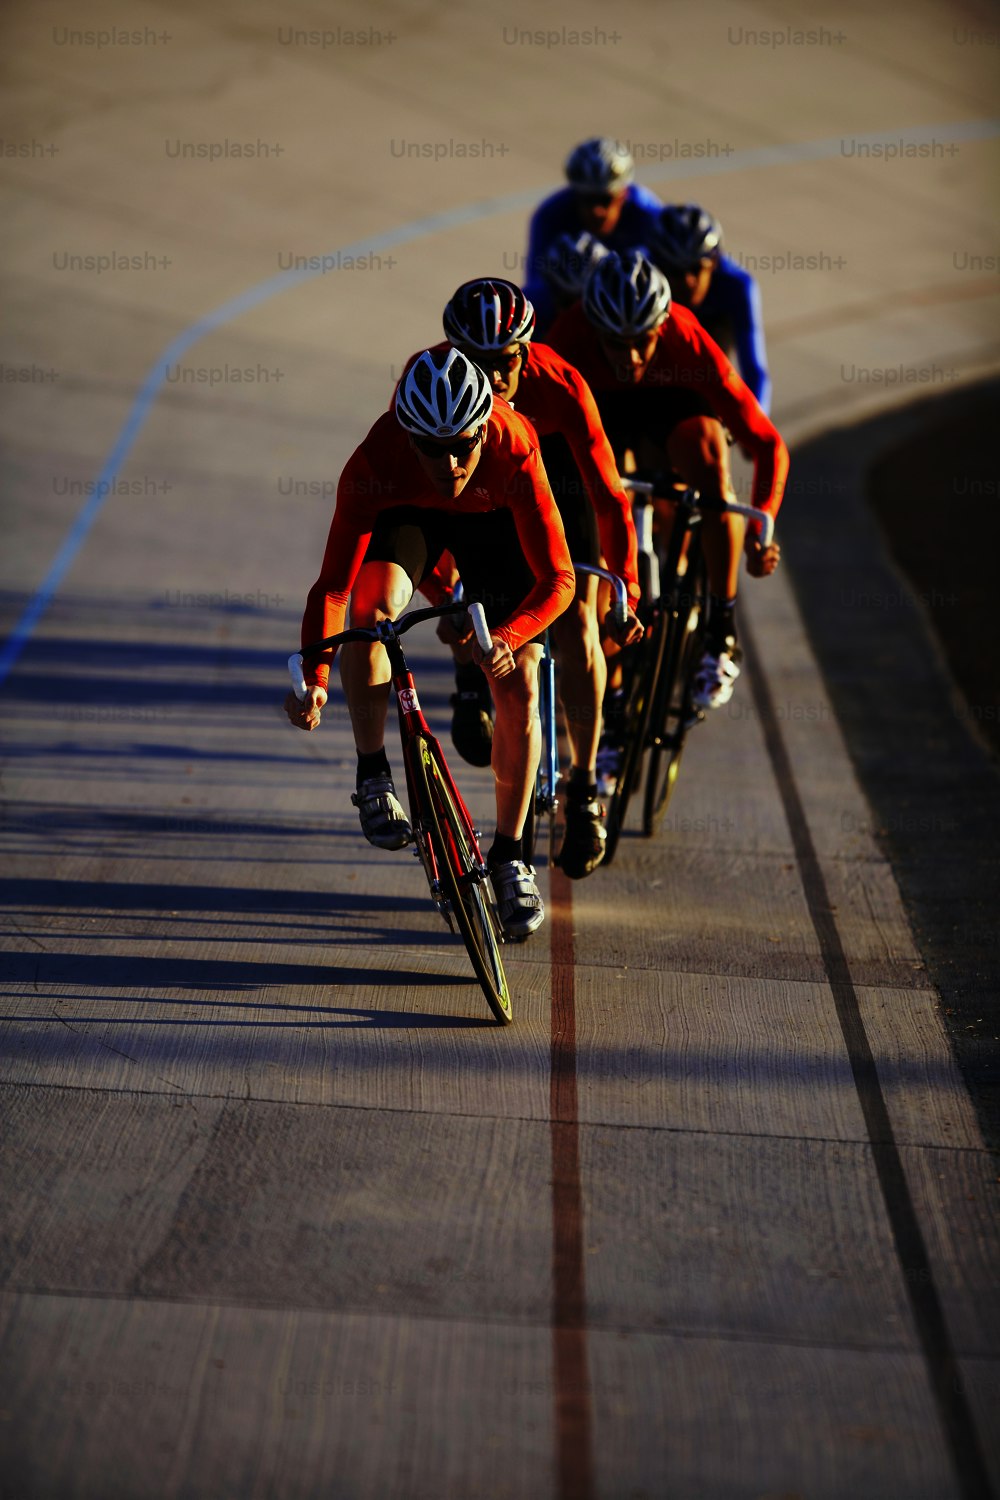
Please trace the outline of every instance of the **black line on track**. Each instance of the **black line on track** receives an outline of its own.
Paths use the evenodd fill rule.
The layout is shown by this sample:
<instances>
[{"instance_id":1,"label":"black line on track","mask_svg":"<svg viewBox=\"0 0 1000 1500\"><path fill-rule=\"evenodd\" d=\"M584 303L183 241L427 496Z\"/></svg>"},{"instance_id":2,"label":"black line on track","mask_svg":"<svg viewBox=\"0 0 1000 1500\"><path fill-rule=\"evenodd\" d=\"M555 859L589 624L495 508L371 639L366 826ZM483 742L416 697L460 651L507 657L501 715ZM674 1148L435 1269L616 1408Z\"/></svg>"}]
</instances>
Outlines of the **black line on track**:
<instances>
[{"instance_id":1,"label":"black line on track","mask_svg":"<svg viewBox=\"0 0 1000 1500\"><path fill-rule=\"evenodd\" d=\"M740 627L752 693L791 837L812 924L815 930L846 1047L896 1251L935 1402L963 1500L989 1500L994 1493L941 1304L927 1247L922 1233L860 1011L858 999L790 759L751 630L744 613Z\"/></svg>"}]
</instances>

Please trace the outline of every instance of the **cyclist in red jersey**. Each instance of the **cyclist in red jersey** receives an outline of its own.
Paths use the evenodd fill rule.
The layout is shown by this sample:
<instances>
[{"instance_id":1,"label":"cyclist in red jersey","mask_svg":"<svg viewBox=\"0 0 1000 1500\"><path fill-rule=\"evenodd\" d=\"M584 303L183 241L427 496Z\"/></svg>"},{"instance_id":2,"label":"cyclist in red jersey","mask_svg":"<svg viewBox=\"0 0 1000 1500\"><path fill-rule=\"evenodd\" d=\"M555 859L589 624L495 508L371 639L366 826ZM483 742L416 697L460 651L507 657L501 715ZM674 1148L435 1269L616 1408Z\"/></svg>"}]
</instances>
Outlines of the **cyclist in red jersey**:
<instances>
[{"instance_id":1,"label":"cyclist in red jersey","mask_svg":"<svg viewBox=\"0 0 1000 1500\"><path fill-rule=\"evenodd\" d=\"M492 686L497 709L492 763L496 780L497 833L487 857L505 935L519 941L541 926L545 911L532 873L521 858L520 838L539 758L537 671L542 648L537 639L571 601L575 582L563 528L546 479L533 429L502 400L495 400L485 375L459 352L423 352L400 384L393 412L381 415L342 473L321 572L308 597L302 624L303 645L343 630L349 599L353 624L368 627L399 614L446 548L454 554L472 599L481 598L495 641L488 657L475 650ZM358 753L356 804L366 838L379 848L398 849L411 840L409 821L395 794L384 739L389 690L388 662L381 645L349 644L342 652L341 673ZM332 652L306 663L307 700L303 704L291 694L284 705L292 722L304 730L316 729L325 702Z\"/></svg>"},{"instance_id":2,"label":"cyclist in red jersey","mask_svg":"<svg viewBox=\"0 0 1000 1500\"><path fill-rule=\"evenodd\" d=\"M591 392L576 370L546 345L531 343L534 309L519 287L505 280L485 278L462 284L445 307L443 321L448 340L481 368L491 382L494 395L514 405L539 433L543 462L562 519L573 562L597 565L603 552L609 568L625 580L633 604L639 597L635 532L629 502ZM596 761L607 672L597 616L597 578L585 576L578 581L574 603L553 623L552 632L560 664L560 685L572 762L566 787L566 831L557 862L570 878L582 878L595 870L603 857L606 836L596 785ZM477 691L478 670L458 664L453 737L462 754L476 762L484 704ZM643 630L631 612L623 630L614 633L621 645L634 641ZM449 342L434 347L446 351Z\"/></svg>"},{"instance_id":3,"label":"cyclist in red jersey","mask_svg":"<svg viewBox=\"0 0 1000 1500\"><path fill-rule=\"evenodd\" d=\"M784 442L743 381L691 311L672 303L668 280L638 251L604 257L587 281L582 301L560 315L549 334L552 345L581 372L592 389L619 463L630 449L642 465L661 466L665 455L671 468L708 500L734 500L728 457L727 429L755 462L751 503L775 516L780 505L788 468L788 453ZM769 575L778 565L781 550L775 542L763 549L742 518L706 510L703 519L703 540L711 595L706 650L696 678L695 703L702 708L715 708L729 701L740 669L734 617L741 549L751 576Z\"/></svg>"}]
</instances>

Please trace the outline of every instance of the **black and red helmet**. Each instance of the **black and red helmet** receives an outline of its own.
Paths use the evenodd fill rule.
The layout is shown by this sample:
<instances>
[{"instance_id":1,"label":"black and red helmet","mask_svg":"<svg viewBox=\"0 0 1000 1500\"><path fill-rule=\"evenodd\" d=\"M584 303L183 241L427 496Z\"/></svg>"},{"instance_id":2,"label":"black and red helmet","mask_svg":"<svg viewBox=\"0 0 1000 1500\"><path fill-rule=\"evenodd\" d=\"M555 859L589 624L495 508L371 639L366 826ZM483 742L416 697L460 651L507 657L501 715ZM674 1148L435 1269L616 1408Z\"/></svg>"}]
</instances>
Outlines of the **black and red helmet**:
<instances>
[{"instance_id":1,"label":"black and red helmet","mask_svg":"<svg viewBox=\"0 0 1000 1500\"><path fill-rule=\"evenodd\" d=\"M484 278L467 282L458 288L443 310L443 325L446 336L452 344L480 351L497 352L513 343L529 341L534 330L535 316L532 304L516 284L500 278Z\"/></svg>"}]
</instances>

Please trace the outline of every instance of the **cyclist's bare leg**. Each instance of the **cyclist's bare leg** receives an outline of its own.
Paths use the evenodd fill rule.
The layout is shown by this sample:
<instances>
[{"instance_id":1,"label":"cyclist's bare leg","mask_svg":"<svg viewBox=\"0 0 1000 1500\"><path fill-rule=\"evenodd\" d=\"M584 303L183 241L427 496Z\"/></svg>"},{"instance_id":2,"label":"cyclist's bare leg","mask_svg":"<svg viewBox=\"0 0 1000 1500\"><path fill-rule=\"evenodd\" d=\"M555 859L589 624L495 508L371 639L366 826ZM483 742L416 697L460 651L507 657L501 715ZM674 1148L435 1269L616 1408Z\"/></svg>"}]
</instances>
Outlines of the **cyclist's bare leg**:
<instances>
[{"instance_id":1,"label":"cyclist's bare leg","mask_svg":"<svg viewBox=\"0 0 1000 1500\"><path fill-rule=\"evenodd\" d=\"M377 644L351 643L343 646L340 655L341 678L350 715L357 749L362 754L374 753L383 748L391 677L387 655L383 647ZM381 561L363 564L351 593L350 622L352 626L371 628L381 619L395 619L404 609L412 594L412 585L408 574L395 563Z\"/></svg>"},{"instance_id":2,"label":"cyclist's bare leg","mask_svg":"<svg viewBox=\"0 0 1000 1500\"><path fill-rule=\"evenodd\" d=\"M718 420L706 417L693 417L680 422L671 432L667 442L667 454L672 467L705 497L735 501L729 466L728 445L723 427ZM702 540L710 591L719 598L730 599L736 597L746 521L741 517L705 511L702 522Z\"/></svg>"},{"instance_id":3,"label":"cyclist's bare leg","mask_svg":"<svg viewBox=\"0 0 1000 1500\"><path fill-rule=\"evenodd\" d=\"M541 645L529 643L515 651L515 670L499 680L491 679L495 710L492 762L496 782L497 830L501 835L517 838L522 833L539 761L541 740L538 697L538 667L542 653Z\"/></svg>"},{"instance_id":4,"label":"cyclist's bare leg","mask_svg":"<svg viewBox=\"0 0 1000 1500\"><path fill-rule=\"evenodd\" d=\"M575 600L551 628L560 667L560 695L564 710L573 768L594 773L601 725L601 713L607 676L606 660L601 644L597 613L598 578L586 575L578 581Z\"/></svg>"}]
</instances>

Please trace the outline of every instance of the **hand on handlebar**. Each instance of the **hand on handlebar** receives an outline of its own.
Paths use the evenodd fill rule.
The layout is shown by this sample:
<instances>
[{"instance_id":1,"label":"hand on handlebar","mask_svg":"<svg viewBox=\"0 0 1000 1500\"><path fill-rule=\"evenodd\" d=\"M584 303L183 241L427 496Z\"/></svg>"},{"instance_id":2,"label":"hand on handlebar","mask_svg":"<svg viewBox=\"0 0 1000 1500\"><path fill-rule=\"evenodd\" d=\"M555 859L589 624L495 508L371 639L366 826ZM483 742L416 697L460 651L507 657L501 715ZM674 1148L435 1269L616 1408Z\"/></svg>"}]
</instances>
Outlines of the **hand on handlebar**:
<instances>
[{"instance_id":1,"label":"hand on handlebar","mask_svg":"<svg viewBox=\"0 0 1000 1500\"><path fill-rule=\"evenodd\" d=\"M477 642L472 649L473 661L482 668L487 675L495 679L502 679L515 670L515 659L510 647L504 641L495 639L490 653L484 653Z\"/></svg>"},{"instance_id":2,"label":"hand on handlebar","mask_svg":"<svg viewBox=\"0 0 1000 1500\"><path fill-rule=\"evenodd\" d=\"M773 573L778 566L781 550L779 544L772 541L768 547L764 548L756 537L748 532L744 547L748 573L754 577L764 577Z\"/></svg>"},{"instance_id":3,"label":"hand on handlebar","mask_svg":"<svg viewBox=\"0 0 1000 1500\"><path fill-rule=\"evenodd\" d=\"M289 693L284 703L284 707L291 723L303 730L310 731L319 727L322 709L328 701L328 691L319 685L309 688L305 700L300 700L293 691Z\"/></svg>"},{"instance_id":4,"label":"hand on handlebar","mask_svg":"<svg viewBox=\"0 0 1000 1500\"><path fill-rule=\"evenodd\" d=\"M645 629L636 616L630 609L624 622L618 625L613 611L609 611L605 619L605 629L607 634L618 646L622 647L636 643L642 639Z\"/></svg>"}]
</instances>

